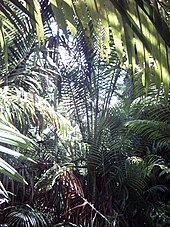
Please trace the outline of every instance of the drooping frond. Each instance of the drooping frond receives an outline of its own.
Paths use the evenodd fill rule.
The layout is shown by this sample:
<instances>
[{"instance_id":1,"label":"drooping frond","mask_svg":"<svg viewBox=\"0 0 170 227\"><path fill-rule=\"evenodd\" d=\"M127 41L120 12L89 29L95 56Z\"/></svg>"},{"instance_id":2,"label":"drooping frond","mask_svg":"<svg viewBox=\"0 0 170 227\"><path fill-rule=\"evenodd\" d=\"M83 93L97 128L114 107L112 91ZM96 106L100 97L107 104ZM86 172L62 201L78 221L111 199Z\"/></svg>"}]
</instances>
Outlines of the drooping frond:
<instances>
[{"instance_id":1,"label":"drooping frond","mask_svg":"<svg viewBox=\"0 0 170 227\"><path fill-rule=\"evenodd\" d=\"M132 131L142 135L147 138L150 139L158 141L163 144L169 146L169 126L167 123L155 121L143 120L136 120L127 122L126 124Z\"/></svg>"},{"instance_id":2,"label":"drooping frond","mask_svg":"<svg viewBox=\"0 0 170 227\"><path fill-rule=\"evenodd\" d=\"M40 212L35 209L34 209L28 205L18 206L12 208L7 214L5 218L5 222L10 225L12 226L15 225L26 225L29 227L33 226L31 225L37 226L42 225L40 226L45 227L51 224L49 219L47 222L47 218Z\"/></svg>"},{"instance_id":3,"label":"drooping frond","mask_svg":"<svg viewBox=\"0 0 170 227\"><path fill-rule=\"evenodd\" d=\"M33 145L35 145L34 142L27 137L23 135L12 125L8 123L2 121L2 119L1 118L0 129L0 139L1 143L0 148L1 156L4 155L10 156L15 158L19 158L22 160L30 161L34 163L36 162L31 159L32 158L27 157L24 155L15 150L14 147L17 147L30 150L33 150ZM7 162L4 159L0 158L0 173L1 173L20 183L27 184L23 176L19 174L15 168ZM8 201L9 197L8 198L8 193L5 189L2 183L0 183L1 189L7 201ZM11 146L14 148L9 148Z\"/></svg>"},{"instance_id":4,"label":"drooping frond","mask_svg":"<svg viewBox=\"0 0 170 227\"><path fill-rule=\"evenodd\" d=\"M0 15L1 25L0 34L1 32L0 40L2 53L1 58L1 66L0 70L1 72L1 76L5 77L7 81L8 70L9 71L10 71L14 69L20 62L24 61L31 52L33 48L33 45L35 41L35 36L34 27L33 27L29 18L25 13L27 13L28 11L28 15L33 19L32 23L36 24L35 23L35 20L33 15L32 17L28 10L18 1L2 1L0 4Z\"/></svg>"},{"instance_id":5,"label":"drooping frond","mask_svg":"<svg viewBox=\"0 0 170 227\"><path fill-rule=\"evenodd\" d=\"M101 51L107 55L110 53L110 29L113 34L113 38L118 55L121 61L125 53L127 54L128 62L132 72L136 73L136 65L140 66L142 72L142 83L148 88L151 81L154 81L159 88L161 82L163 82L166 98L169 90L169 62L170 44L168 38L170 32L169 29L169 14L167 10L169 4L155 1L128 1L124 0L118 1L108 0L103 2L99 0L95 1L62 1L59 0L55 2L51 0L50 3L57 22L67 36L67 25L74 35L77 29L76 19L81 25L82 32L84 32L94 47L95 43L91 35L91 31L88 25L92 21L94 30L100 39L101 47ZM102 42L102 30L105 34Z\"/></svg>"},{"instance_id":6,"label":"drooping frond","mask_svg":"<svg viewBox=\"0 0 170 227\"><path fill-rule=\"evenodd\" d=\"M84 140L89 141L89 138L95 134L97 129L97 119L102 111L104 116L111 103L111 98L117 83L117 81L120 76L120 70L119 61L117 56L113 45L112 55L110 57L110 63L105 59L101 59L101 55L100 51L99 40L95 36L95 32L93 35L93 28L92 30L93 38L96 39L96 45L92 48L86 40L86 36L80 32L75 40L75 47L72 51L68 65L61 68L61 74L62 86L61 91L62 103L65 105L70 106L69 111L75 110L75 115L78 120L78 123ZM84 130L86 127L86 131Z\"/></svg>"},{"instance_id":7,"label":"drooping frond","mask_svg":"<svg viewBox=\"0 0 170 227\"><path fill-rule=\"evenodd\" d=\"M87 36L91 47L96 46L91 34L91 29L89 25L92 21L94 31L97 35L100 41L100 47L101 53L107 57L111 50L110 43L110 31L112 32L115 45L120 61L124 58L124 54L127 53L128 63L135 77L136 65L138 65L142 74L142 82L148 89L150 82L154 81L158 88L163 81L164 91L167 99L169 88L169 52L170 44L168 39L169 33L169 18L168 3L164 3L155 1L130 1L124 0L118 1L108 0L103 2L99 0L85 1L58 0L40 1L41 10L37 0L31 1L22 1L23 5L18 1L3 1L1 4L1 36L0 41L3 54L3 66L7 65L7 58L12 65L12 58L10 61L10 56L16 56L17 60L21 60L21 56L26 52L24 48L29 49L28 43L30 43L32 38L30 32L36 30L39 42L43 40L44 32L43 23L47 25L47 21L54 17L59 26L68 38L68 27L74 36L77 32L80 26L82 31ZM14 27L12 40L7 40L8 35ZM23 37L20 36L21 30L26 31ZM17 43L23 44L21 49ZM79 26L76 25L78 21Z\"/></svg>"}]
</instances>

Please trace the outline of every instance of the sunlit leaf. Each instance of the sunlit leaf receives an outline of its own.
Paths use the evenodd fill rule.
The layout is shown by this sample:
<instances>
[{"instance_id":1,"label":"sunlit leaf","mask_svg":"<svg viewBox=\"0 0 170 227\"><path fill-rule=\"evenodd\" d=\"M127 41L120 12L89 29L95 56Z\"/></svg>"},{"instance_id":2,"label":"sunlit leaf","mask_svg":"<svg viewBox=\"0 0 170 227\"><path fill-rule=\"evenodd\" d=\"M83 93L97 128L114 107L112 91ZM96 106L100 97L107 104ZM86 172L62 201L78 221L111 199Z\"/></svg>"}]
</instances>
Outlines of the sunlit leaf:
<instances>
[{"instance_id":1,"label":"sunlit leaf","mask_svg":"<svg viewBox=\"0 0 170 227\"><path fill-rule=\"evenodd\" d=\"M1 158L0 159L0 172L6 175L12 179L13 179L21 183L27 184L27 183L21 175L10 165Z\"/></svg>"}]
</instances>

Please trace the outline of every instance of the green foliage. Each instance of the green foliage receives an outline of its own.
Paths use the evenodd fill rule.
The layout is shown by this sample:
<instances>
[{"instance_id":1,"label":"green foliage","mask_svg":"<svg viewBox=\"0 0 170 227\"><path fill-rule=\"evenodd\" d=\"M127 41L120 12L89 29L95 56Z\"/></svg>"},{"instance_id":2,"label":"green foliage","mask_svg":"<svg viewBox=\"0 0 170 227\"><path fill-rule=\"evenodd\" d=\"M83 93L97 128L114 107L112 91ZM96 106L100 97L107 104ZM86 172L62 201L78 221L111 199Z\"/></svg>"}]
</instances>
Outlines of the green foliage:
<instances>
[{"instance_id":1,"label":"green foliage","mask_svg":"<svg viewBox=\"0 0 170 227\"><path fill-rule=\"evenodd\" d=\"M167 3L152 1L90 1L36 1L32 1L13 1L0 3L0 41L2 52L2 61L1 93L0 97L2 122L0 126L1 145L0 150L4 154L0 160L1 172L20 182L28 181L28 185L19 185L2 177L1 189L3 197L1 203L9 199L7 190L12 191L10 204L21 203L32 205L43 213L48 213L49 218L53 222L48 223L43 215L29 206L20 207L16 206L6 216L7 223L11 226L18 225L29 226L48 225L60 226L65 224L91 226L109 226L114 225L125 226L152 225L170 221L165 213L160 217L162 207L168 210L169 176L169 102L168 98L169 84L169 42L167 38L169 31L168 22ZM59 26L56 37L46 37L44 43L44 27L46 35L53 35L48 26L54 18ZM13 156L30 162L27 153L38 160L30 166L25 167L25 163L11 159L6 162L6 157ZM61 47L70 56L64 61L59 51ZM120 96L115 106L112 97L116 95ZM12 126L9 127L9 122L14 125L22 132L24 136ZM36 146L27 136L30 135L37 142ZM59 28L63 29L64 34L59 36L60 32ZM26 32L21 39L22 29ZM74 37L70 36L69 30L74 33ZM13 146L21 148L14 150Z\"/></svg>"},{"instance_id":2,"label":"green foliage","mask_svg":"<svg viewBox=\"0 0 170 227\"><path fill-rule=\"evenodd\" d=\"M12 227L13 226L20 226L37 227L41 226L44 227L49 226L47 225L51 223L48 223L45 219L45 218L42 213L33 208L28 205L24 206L16 206L10 210L11 211L7 213L5 217L5 223Z\"/></svg>"},{"instance_id":3,"label":"green foliage","mask_svg":"<svg viewBox=\"0 0 170 227\"><path fill-rule=\"evenodd\" d=\"M170 212L169 208L170 208L169 204L164 203L160 202L159 202L156 207L151 213L151 218L155 221L157 222L157 226L168 226L170 222L170 215L169 210Z\"/></svg>"},{"instance_id":4,"label":"green foliage","mask_svg":"<svg viewBox=\"0 0 170 227\"><path fill-rule=\"evenodd\" d=\"M0 3L0 13L1 27L0 31L1 35L0 40L2 53L1 58L1 69L0 67L2 77L6 77L6 84L8 80L7 78L8 72L14 69L23 59L27 58L27 54L31 51L35 36L29 34L34 33L34 29L31 24L30 20L26 17L25 12L26 11L25 7L21 6L21 9L19 6L22 4L17 1L4 1ZM24 32L24 37L23 34L23 30Z\"/></svg>"},{"instance_id":5,"label":"green foliage","mask_svg":"<svg viewBox=\"0 0 170 227\"><path fill-rule=\"evenodd\" d=\"M28 2L23 0L23 4L18 1L3 1L0 5L1 14L0 35L0 41L3 54L3 64L1 64L8 72L8 68L14 68L24 57L24 60L30 51L34 42L35 35L37 33L39 45L44 39L44 31L48 22L51 18L55 18L56 22L63 31L66 37L68 37L68 28L74 35L79 32L80 26L82 31L87 37L92 48L95 46L95 42L91 35L91 29L89 25L92 21L94 31L98 37L100 44L100 49L101 55L107 58L111 51L111 43L113 39L117 53L121 62L125 53L126 53L129 66L134 78L139 66L142 73L142 81L148 90L150 82L154 82L159 87L163 82L165 96L168 97L169 85L169 50L170 44L168 39L169 33L169 18L168 3L146 1L116 1L108 0L104 2L99 0L85 1L81 0L73 2L69 0L65 1L58 0L40 1L40 5L37 0ZM25 35L21 37L22 29ZM110 37L110 31L112 31L113 37ZM11 31L13 35L9 35ZM41 5L41 11L39 7Z\"/></svg>"},{"instance_id":6,"label":"green foliage","mask_svg":"<svg viewBox=\"0 0 170 227\"><path fill-rule=\"evenodd\" d=\"M10 144L14 147L19 147L21 148L33 150L33 141L29 139L29 138L23 135L13 126L9 124L7 125L4 123L0 123L0 133L1 141L0 150L1 154L6 154L11 156L15 158L18 158L35 163L36 162L32 159L18 152L13 149L8 148ZM5 159L0 158L0 171L3 175L4 174L14 180L23 184L28 184L24 178L24 177L19 174L11 165L4 160ZM1 197L0 203L8 202L9 198L9 195L2 183L0 180L1 191L2 199Z\"/></svg>"},{"instance_id":7,"label":"green foliage","mask_svg":"<svg viewBox=\"0 0 170 227\"><path fill-rule=\"evenodd\" d=\"M27 137L23 135L13 126L9 124L7 125L3 123L0 123L0 130L1 144L3 144L4 145L0 145L0 152L4 154L7 154L16 158L18 158L36 163L31 158L27 157L20 153L14 150L7 147L5 147L10 145L21 148L33 150L33 141L31 140ZM1 158L0 159L0 172L6 175L12 179L25 184L26 183L27 184L23 176L22 176L9 164L6 161ZM8 198L8 194L1 182L1 190L5 197L6 198Z\"/></svg>"}]
</instances>

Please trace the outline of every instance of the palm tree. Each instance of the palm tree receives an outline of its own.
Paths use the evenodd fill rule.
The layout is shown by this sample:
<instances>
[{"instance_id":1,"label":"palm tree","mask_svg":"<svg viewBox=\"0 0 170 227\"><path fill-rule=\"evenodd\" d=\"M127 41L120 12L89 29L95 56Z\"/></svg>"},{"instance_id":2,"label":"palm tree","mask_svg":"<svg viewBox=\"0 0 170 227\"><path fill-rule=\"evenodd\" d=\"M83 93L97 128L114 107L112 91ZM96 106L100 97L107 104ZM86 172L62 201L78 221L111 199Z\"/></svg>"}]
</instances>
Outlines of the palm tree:
<instances>
[{"instance_id":1,"label":"palm tree","mask_svg":"<svg viewBox=\"0 0 170 227\"><path fill-rule=\"evenodd\" d=\"M166 207L166 197L169 191L168 180L165 175L162 177L168 168L169 158L167 153L169 148L168 141L168 129L167 118L169 111L167 110L168 106L161 101L165 100L162 93L157 97L154 96L158 93L157 92L154 86L151 93L146 97L143 93L129 104L129 102L125 102L125 106L122 113L120 107L113 109L112 119L116 120L112 128L112 135L115 135L112 140L112 147L119 154L119 158L117 162L120 169L119 179L116 179L115 170L113 177L119 184L118 191L121 195L121 197L115 205L120 210L125 209L123 212L130 226L135 226L141 223L142 227L146 223L151 226L153 225L153 218L151 215L151 209L155 212L161 199ZM159 219L155 220L156 223ZM137 197L135 199L135 193ZM145 214L149 214L146 217Z\"/></svg>"},{"instance_id":2,"label":"palm tree","mask_svg":"<svg viewBox=\"0 0 170 227\"><path fill-rule=\"evenodd\" d=\"M25 130L22 126L26 123L35 127L37 119L39 123L39 136L44 134L43 127L48 129L48 119L43 124L40 118L53 119L54 126L50 132L44 139L54 138L50 146L44 141L39 141L43 150L39 157L52 161L49 166L37 171L35 178L40 189L31 202L37 201L37 207L42 209L43 205L57 218L52 221L95 226L112 226L116 223L125 226L132 226L139 222L143 225L145 221L152 226L152 217L146 215L146 220L142 219L140 212L146 211L150 214L152 210L156 211L159 206L152 200L153 196L159 197L158 191L168 191L166 173L168 169L166 161L159 157L161 149L168 148L168 128L165 124L168 117L168 112L165 107L165 117L159 112L161 104L165 105L169 89L168 69L169 65L169 42L167 38L169 33L168 21L169 17L168 3L162 3L162 1L93 1L51 1L23 1L23 5L18 1L3 1L0 5L2 17L0 44L3 52L2 59L2 86L6 85L22 87L24 91L22 94L15 89L7 93L8 97L12 97L12 103L8 100L8 105L5 106L8 120L17 122L21 130L25 133L31 133L30 129ZM32 79L36 71L39 76L40 69L36 69L37 63L31 68L31 74L27 72L29 57L40 49L45 59L41 61L50 72L55 70L54 88L58 87L57 100L52 100L45 91L48 98L58 111L62 107L65 116L69 116L71 123L73 127L69 127L67 134L71 139L67 139L64 135L56 134L56 113L43 108L50 105L38 102L42 94L37 87L37 78ZM48 61L43 31L49 28L49 24L54 18L66 37L61 41L73 56L67 65L55 58L56 44L60 38L52 38L48 43L54 47L53 60L52 66ZM127 106L111 108L113 94L117 89L117 83L121 73L127 71L132 87L129 93L134 95L126 98ZM135 93L136 84L140 84L134 80L139 76L143 78L142 83L146 86L149 94L149 84L154 81L158 89L154 94L161 95L158 104L153 97L143 98L145 91L141 88L142 94L138 103L139 94ZM69 35L68 29L75 35L75 46L72 50L65 41ZM157 119L153 122L148 116L149 111L154 107L157 112L164 120ZM14 28L12 37L8 40L12 27ZM21 38L21 29L25 30L25 35ZM73 164L66 166L66 160ZM27 95L28 99L24 100L23 94ZM29 104L25 109L25 104L29 99ZM19 111L15 110L19 101ZM51 197L49 201L45 199L47 195ZM65 125L59 122L60 129ZM18 121L23 115L26 119ZM156 154L153 148L156 143ZM165 199L161 194L161 202ZM126 66L128 61L130 71ZM32 104L36 101L38 107ZM153 100L150 105L148 100ZM10 109L15 109L13 114ZM80 174L80 169L85 175ZM158 21L162 28L158 27ZM159 85L163 82L163 88ZM36 89L38 94L34 95ZM43 83L39 77L39 82ZM162 128L161 133L158 128ZM163 134L167 130L167 135ZM152 28L148 31L147 27ZM35 111L31 112L33 107ZM80 219L76 218L80 215Z\"/></svg>"},{"instance_id":3,"label":"palm tree","mask_svg":"<svg viewBox=\"0 0 170 227\"><path fill-rule=\"evenodd\" d=\"M73 1L69 0L65 1L35 1L24 1L22 5L19 1L3 1L1 4L1 13L3 20L1 18L1 39L0 41L3 52L3 60L7 66L7 62L12 63L14 61L9 57L17 53L19 61L24 54L20 55L20 51L25 51L20 48L16 41L17 38L20 39L21 30L25 31L25 36L21 39L20 44L23 43L22 47L27 47L27 52L30 48L26 45L34 44L35 32L38 34L39 46L44 37L44 30L48 25L49 21L54 18L59 26L67 37L68 31L67 26L73 35L78 31L77 20L81 25L82 32L86 34L92 46L94 45L91 33L90 22L93 21L93 27L100 40L100 46L101 52L106 58L110 52L110 32L112 32L114 43L121 62L125 54L128 60L128 64L130 68L133 78L136 72L141 71L143 84L148 88L149 84L154 81L158 88L163 81L164 91L167 97L169 89L169 46L170 46L168 38L169 34L169 7L167 2L157 1L125 1L127 0L116 1L108 0L104 2L99 0L95 1ZM15 28L12 40L7 40L9 32L13 27ZM103 32L106 35L102 36ZM17 51L15 52L15 47Z\"/></svg>"},{"instance_id":4,"label":"palm tree","mask_svg":"<svg viewBox=\"0 0 170 227\"><path fill-rule=\"evenodd\" d=\"M64 106L64 115L68 116L75 128L78 126L76 139L71 133L71 138L62 139L62 145L65 144L65 147L58 146L58 158L62 159L62 154L68 154L67 158L62 162L63 166L66 160L75 163L71 166L61 168L55 164L46 172L38 183L40 188L45 185L46 190L51 192L50 206L56 207L60 214L65 213L64 218L66 222L77 223L83 223L101 226L105 224L109 226L115 221L125 226L134 225L140 221L143 226L145 221L140 213L144 210L150 214L150 209L157 206L156 202L150 205L150 200L154 194L157 199L157 192L168 192L167 181L160 178L155 182L156 173L161 175L161 168L164 172L168 168L166 161L159 157L160 153L154 153L153 149L155 142L161 143L161 133L158 138L156 133L153 136L150 132L156 128L146 128L147 140L145 135L142 130L146 125L142 126L145 122L140 121L140 117L146 119L147 113L153 110L153 105L159 111L158 97L154 98L157 93L160 97L160 105L164 99L163 92L158 93L154 88L149 96L145 98L145 92L142 86L140 87L138 81L133 81L139 85L137 91L131 88L124 92L125 104L112 109L110 104L112 96L117 88L117 81L120 76L121 69L119 60L113 47L109 63L100 57L99 45L95 42L96 46L93 50L86 42L86 37L78 35L72 58L66 66L60 62L60 74L62 78L60 100L58 104L58 110ZM84 160L85 166L84 177L80 175L81 164ZM152 219L149 215L145 216L148 224L152 223ZM81 220L76 218L78 214L87 218ZM83 186L83 179L87 182L87 186ZM81 209L85 204L87 205L85 211ZM60 195L60 199L58 201L55 195ZM132 95L134 91L133 98L129 98L128 94ZM72 211L71 219L67 214ZM141 125L141 131L137 124L139 122ZM58 214L57 222L61 221ZM165 137L164 145L167 142ZM150 122L154 127L154 122ZM76 170L74 173L70 170ZM62 194L64 186L64 195ZM41 201L43 200L43 196L41 196ZM78 179L82 179L80 183ZM148 101L151 100L150 105ZM136 201L138 197L140 200Z\"/></svg>"},{"instance_id":5,"label":"palm tree","mask_svg":"<svg viewBox=\"0 0 170 227\"><path fill-rule=\"evenodd\" d=\"M42 73L40 66L37 62L39 60L38 55L35 56L35 50L38 43L34 27L39 22L35 22L38 14L40 14L39 8L37 6L35 1L29 4L28 8L33 7L38 8L35 14L31 15L24 5L14 1L4 1L0 3L1 13L0 15L1 25L0 31L1 35L1 49L2 53L0 58L1 64L0 70L1 72L0 86L1 94L0 100L1 106L1 151L3 153L1 160L1 172L14 180L25 184L27 183L23 176L16 171L13 167L17 162L18 165L18 160L14 159L9 160L9 155L36 163L29 157L28 153L32 153L36 146L34 142L26 136L28 132L28 125L39 126L39 130L49 119L55 128L58 123L58 118L53 109L40 95L40 91L41 87L36 77ZM9 199L8 194L4 186L8 184L8 180L5 180L5 176L1 176L1 190L5 200L2 198L1 203ZM31 22L26 15L28 13L32 20ZM27 153L28 157L18 152ZM43 111L43 117L40 121L40 115L41 117ZM45 73L43 72L43 76L45 79ZM42 37L42 32L39 41Z\"/></svg>"}]
</instances>

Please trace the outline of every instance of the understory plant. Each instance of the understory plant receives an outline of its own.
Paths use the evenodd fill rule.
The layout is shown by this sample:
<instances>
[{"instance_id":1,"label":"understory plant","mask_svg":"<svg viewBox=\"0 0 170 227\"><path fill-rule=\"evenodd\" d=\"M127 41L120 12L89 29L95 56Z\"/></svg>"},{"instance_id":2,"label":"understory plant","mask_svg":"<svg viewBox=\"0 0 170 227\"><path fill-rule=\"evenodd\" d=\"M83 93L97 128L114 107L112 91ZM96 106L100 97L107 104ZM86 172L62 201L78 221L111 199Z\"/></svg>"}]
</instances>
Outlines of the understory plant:
<instances>
[{"instance_id":1,"label":"understory plant","mask_svg":"<svg viewBox=\"0 0 170 227\"><path fill-rule=\"evenodd\" d=\"M0 161L2 199L1 210L1 222L11 226L81 226L85 227L140 226L157 226L169 224L169 120L169 96L164 78L164 85L159 80L155 86L155 76L159 71L162 64L158 64L159 68L152 71L148 69L148 52L144 47L146 68L139 67L134 69L132 65L133 54L128 47L127 43L121 46L123 50L120 55L111 24L108 26L107 33L100 22L101 29L99 36L91 10L88 9L90 1L85 5L88 21L84 30L84 22L79 14L80 8L76 11L77 1L73 1L73 9L67 4L52 5L45 1L39 1L43 15L41 19L39 7L35 13L34 8L37 1L30 1L25 9L18 1L5 2L6 8L4 15L7 25L3 24L0 29L2 34L2 27L6 28L5 36L1 39L1 48L3 52L0 86L1 91L0 100L2 121L0 127L1 144L0 151L5 153ZM49 25L55 21L56 12L65 17L65 8L75 10L68 12L72 15L73 11L77 16L72 18L77 32L74 37L70 34L69 27L65 26L64 34L58 27L62 27L63 20L59 20L55 36ZM143 10L152 22L152 15L158 16L152 7L155 2L150 5L150 11L146 11L142 1L135 1L137 9ZM11 29L11 22L15 25L10 41L7 35ZM40 32L43 25L45 29L45 38L41 43L41 39L44 34ZM113 5L122 12L119 3L115 1ZM2 47L2 41L9 42L9 46ZM9 159L9 154L23 159ZM25 35L21 38L21 33L21 28L25 28ZM109 42L109 55L106 45L106 36ZM130 58L126 59L126 52L132 53ZM0 2L0 9L5 9L5 5ZM146 86L142 86L141 75ZM132 66L127 67L127 59ZM134 57L141 61L140 55ZM136 28L138 36L141 30ZM131 18L128 13L126 19ZM9 13L13 16L10 20ZM135 78L131 75L135 72ZM158 58L158 53L154 53Z\"/></svg>"}]
</instances>

